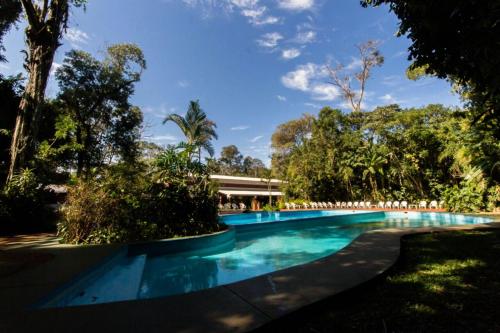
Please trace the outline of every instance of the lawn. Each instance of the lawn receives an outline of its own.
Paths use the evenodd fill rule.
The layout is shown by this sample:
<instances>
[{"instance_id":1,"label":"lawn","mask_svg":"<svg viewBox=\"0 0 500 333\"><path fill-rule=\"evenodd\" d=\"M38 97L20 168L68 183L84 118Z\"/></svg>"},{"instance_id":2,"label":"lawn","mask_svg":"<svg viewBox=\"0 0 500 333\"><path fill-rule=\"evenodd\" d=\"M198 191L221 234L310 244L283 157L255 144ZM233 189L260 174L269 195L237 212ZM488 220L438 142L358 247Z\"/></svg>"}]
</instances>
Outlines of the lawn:
<instances>
[{"instance_id":1,"label":"lawn","mask_svg":"<svg viewBox=\"0 0 500 333\"><path fill-rule=\"evenodd\" d=\"M427 234L407 237L402 240L402 251L400 260L386 275L370 283L297 312L262 328L261 331L286 332L473 332L500 332L500 229L488 231L457 231Z\"/></svg>"}]
</instances>

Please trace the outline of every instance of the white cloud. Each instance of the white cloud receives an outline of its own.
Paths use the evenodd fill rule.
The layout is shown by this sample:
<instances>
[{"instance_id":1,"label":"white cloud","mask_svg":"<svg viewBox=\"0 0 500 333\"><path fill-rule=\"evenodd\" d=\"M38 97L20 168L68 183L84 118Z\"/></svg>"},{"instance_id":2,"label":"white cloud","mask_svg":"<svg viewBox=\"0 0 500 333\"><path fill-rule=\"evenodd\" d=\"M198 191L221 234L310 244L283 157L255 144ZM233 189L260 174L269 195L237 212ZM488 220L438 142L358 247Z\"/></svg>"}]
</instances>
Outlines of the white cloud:
<instances>
[{"instance_id":1,"label":"white cloud","mask_svg":"<svg viewBox=\"0 0 500 333\"><path fill-rule=\"evenodd\" d=\"M303 44L311 43L315 41L317 36L316 32L311 30L307 30L309 31L302 31L298 32L294 40L296 43Z\"/></svg>"},{"instance_id":2,"label":"white cloud","mask_svg":"<svg viewBox=\"0 0 500 333\"><path fill-rule=\"evenodd\" d=\"M159 135L153 136L149 138L148 139L154 142L163 143L173 143L180 142L180 139L175 136L166 134L168 135Z\"/></svg>"},{"instance_id":3,"label":"white cloud","mask_svg":"<svg viewBox=\"0 0 500 333\"><path fill-rule=\"evenodd\" d=\"M10 66L2 63L0 63L0 69L7 70L11 69L10 68Z\"/></svg>"},{"instance_id":4,"label":"white cloud","mask_svg":"<svg viewBox=\"0 0 500 333\"><path fill-rule=\"evenodd\" d=\"M250 142L254 143L258 141L264 137L262 135L258 135L260 136L257 136L249 140Z\"/></svg>"},{"instance_id":5,"label":"white cloud","mask_svg":"<svg viewBox=\"0 0 500 333\"><path fill-rule=\"evenodd\" d=\"M339 94L337 88L321 80L328 76L328 72L325 67L312 63L308 63L306 64L297 66L295 70L287 73L280 79L285 87L292 89L310 93L313 99L323 101L330 101L335 99Z\"/></svg>"},{"instance_id":6,"label":"white cloud","mask_svg":"<svg viewBox=\"0 0 500 333\"><path fill-rule=\"evenodd\" d=\"M82 44L88 44L90 38L86 32L73 28L68 28L65 33L63 38L70 42L70 44L74 47L78 47Z\"/></svg>"},{"instance_id":7,"label":"white cloud","mask_svg":"<svg viewBox=\"0 0 500 333\"><path fill-rule=\"evenodd\" d=\"M271 32L273 33L267 33L263 35L262 35L261 39L258 39L257 42L260 46L267 48L274 48L278 45L279 41L283 39L283 37L280 33L276 32Z\"/></svg>"},{"instance_id":8,"label":"white cloud","mask_svg":"<svg viewBox=\"0 0 500 333\"><path fill-rule=\"evenodd\" d=\"M156 118L164 119L168 114L177 112L175 107L166 108L168 107L164 104L163 104L158 107L156 107L146 106L141 108L144 114L149 115Z\"/></svg>"},{"instance_id":9,"label":"white cloud","mask_svg":"<svg viewBox=\"0 0 500 333\"><path fill-rule=\"evenodd\" d=\"M391 75L384 77L382 80L382 84L383 84L387 86L396 86L402 84L402 80L401 76L395 75Z\"/></svg>"},{"instance_id":10,"label":"white cloud","mask_svg":"<svg viewBox=\"0 0 500 333\"><path fill-rule=\"evenodd\" d=\"M312 108L320 109L322 106L318 104L314 103L310 103L306 102L308 103L304 103L304 105Z\"/></svg>"},{"instance_id":11,"label":"white cloud","mask_svg":"<svg viewBox=\"0 0 500 333\"><path fill-rule=\"evenodd\" d=\"M362 68L363 63L361 59L359 58L352 57L351 60L351 62L347 65L346 65L345 69L348 70L354 70Z\"/></svg>"},{"instance_id":12,"label":"white cloud","mask_svg":"<svg viewBox=\"0 0 500 333\"><path fill-rule=\"evenodd\" d=\"M268 14L269 10L265 5L261 5L259 0L182 0L186 5L193 8L198 8L202 11L204 18L212 17L214 12L220 11L228 15L236 11L238 11L243 16L247 18L249 23L255 26L280 23L281 19L278 17Z\"/></svg>"},{"instance_id":13,"label":"white cloud","mask_svg":"<svg viewBox=\"0 0 500 333\"><path fill-rule=\"evenodd\" d=\"M381 100L386 104L402 104L406 102L404 100L400 100L390 94L386 94L377 98L379 98Z\"/></svg>"},{"instance_id":14,"label":"white cloud","mask_svg":"<svg viewBox=\"0 0 500 333\"><path fill-rule=\"evenodd\" d=\"M238 131L245 130L249 128L249 126L241 125L239 126L231 127L230 130L233 131Z\"/></svg>"},{"instance_id":15,"label":"white cloud","mask_svg":"<svg viewBox=\"0 0 500 333\"><path fill-rule=\"evenodd\" d=\"M182 80L178 81L178 86L182 88L186 88L190 86L190 82L186 80Z\"/></svg>"},{"instance_id":16,"label":"white cloud","mask_svg":"<svg viewBox=\"0 0 500 333\"><path fill-rule=\"evenodd\" d=\"M285 87L296 90L304 91L305 92L309 90L310 83L309 81L317 75L318 70L318 66L312 62L307 64L298 66L295 71L288 72L286 75L281 78L281 80Z\"/></svg>"},{"instance_id":17,"label":"white cloud","mask_svg":"<svg viewBox=\"0 0 500 333\"><path fill-rule=\"evenodd\" d=\"M321 101L329 101L333 100L339 96L339 92L337 87L333 86L334 85L323 83L325 84L318 84L313 86L312 89L313 99Z\"/></svg>"},{"instance_id":18,"label":"white cloud","mask_svg":"<svg viewBox=\"0 0 500 333\"><path fill-rule=\"evenodd\" d=\"M299 11L311 9L314 5L314 0L278 0L278 4L281 8L289 10L294 10Z\"/></svg>"},{"instance_id":19,"label":"white cloud","mask_svg":"<svg viewBox=\"0 0 500 333\"><path fill-rule=\"evenodd\" d=\"M283 102L287 100L285 96L278 95L276 96L278 100L283 101Z\"/></svg>"},{"instance_id":20,"label":"white cloud","mask_svg":"<svg viewBox=\"0 0 500 333\"><path fill-rule=\"evenodd\" d=\"M279 22L280 20L279 18L271 15L266 15L267 7L263 6L253 6L241 10L241 15L242 15L248 18L250 23L254 25L259 25L274 24Z\"/></svg>"},{"instance_id":21,"label":"white cloud","mask_svg":"<svg viewBox=\"0 0 500 333\"><path fill-rule=\"evenodd\" d=\"M292 59L299 57L301 53L299 49L293 48L289 49L286 49L282 51L282 58L287 60Z\"/></svg>"}]
</instances>

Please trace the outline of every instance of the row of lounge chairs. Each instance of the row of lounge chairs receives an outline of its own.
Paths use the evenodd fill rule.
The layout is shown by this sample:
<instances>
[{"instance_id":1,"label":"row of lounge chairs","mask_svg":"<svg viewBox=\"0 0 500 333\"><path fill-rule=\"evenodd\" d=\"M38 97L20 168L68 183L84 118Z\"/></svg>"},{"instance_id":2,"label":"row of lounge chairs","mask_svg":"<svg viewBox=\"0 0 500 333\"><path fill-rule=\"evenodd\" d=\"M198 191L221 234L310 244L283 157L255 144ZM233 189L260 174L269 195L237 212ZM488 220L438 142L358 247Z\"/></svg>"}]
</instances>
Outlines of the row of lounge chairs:
<instances>
[{"instance_id":1,"label":"row of lounge chairs","mask_svg":"<svg viewBox=\"0 0 500 333\"><path fill-rule=\"evenodd\" d=\"M221 204L218 205L219 210L227 210L225 211L234 210L239 210L243 211L246 210L246 205L243 203L235 204L237 203L227 203L223 205Z\"/></svg>"},{"instance_id":2,"label":"row of lounge chairs","mask_svg":"<svg viewBox=\"0 0 500 333\"><path fill-rule=\"evenodd\" d=\"M378 204L369 201L341 202L337 201L334 205L332 202L314 202L298 204L294 203L284 203L287 210L304 209L331 209L335 208L354 209L368 209L370 208L387 209L440 209L444 208L444 201L437 202L435 199L428 204L427 201L421 201L417 204L410 204L406 201L379 201Z\"/></svg>"}]
</instances>

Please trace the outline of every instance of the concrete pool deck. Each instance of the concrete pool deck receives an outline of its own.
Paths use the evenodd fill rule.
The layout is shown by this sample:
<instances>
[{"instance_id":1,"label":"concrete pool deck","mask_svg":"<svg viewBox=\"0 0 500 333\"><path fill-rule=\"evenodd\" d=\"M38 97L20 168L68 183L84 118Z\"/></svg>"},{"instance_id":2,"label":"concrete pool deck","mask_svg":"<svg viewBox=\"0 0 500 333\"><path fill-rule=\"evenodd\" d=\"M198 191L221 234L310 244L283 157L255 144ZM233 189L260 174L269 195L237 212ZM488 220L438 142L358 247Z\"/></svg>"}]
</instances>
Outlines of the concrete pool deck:
<instances>
[{"instance_id":1,"label":"concrete pool deck","mask_svg":"<svg viewBox=\"0 0 500 333\"><path fill-rule=\"evenodd\" d=\"M500 221L488 224L410 229L388 229L372 231L363 234L348 246L337 253L314 262L286 269L239 282L187 294L154 299L128 301L75 307L43 309L29 309L29 307L56 288L73 279L79 274L120 250L121 246L82 246L58 245L55 236L46 235L27 242L0 242L2 249L0 253L0 332L22 332L43 331L58 332L119 331L123 332L150 331L185 332L247 332L293 311L332 296L375 278L391 267L400 255L400 238L405 235L428 232L500 228ZM2 265L13 261L13 265Z\"/></svg>"}]
</instances>

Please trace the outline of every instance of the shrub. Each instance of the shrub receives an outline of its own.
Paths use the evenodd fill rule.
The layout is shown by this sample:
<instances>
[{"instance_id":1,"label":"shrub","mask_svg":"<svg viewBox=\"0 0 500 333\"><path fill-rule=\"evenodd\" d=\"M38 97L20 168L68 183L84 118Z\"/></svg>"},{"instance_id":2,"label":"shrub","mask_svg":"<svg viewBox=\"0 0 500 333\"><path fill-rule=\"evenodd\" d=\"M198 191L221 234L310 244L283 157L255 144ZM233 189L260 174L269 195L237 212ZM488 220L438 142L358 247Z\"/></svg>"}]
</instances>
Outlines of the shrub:
<instances>
[{"instance_id":1,"label":"shrub","mask_svg":"<svg viewBox=\"0 0 500 333\"><path fill-rule=\"evenodd\" d=\"M0 234L4 234L28 232L43 231L51 228L50 222L54 220L55 216L50 210L46 208L46 197L41 184L32 169L23 169L13 177L0 194Z\"/></svg>"},{"instance_id":2,"label":"shrub","mask_svg":"<svg viewBox=\"0 0 500 333\"><path fill-rule=\"evenodd\" d=\"M120 166L115 166L90 179L79 181L70 191L67 204L63 207L63 219L59 226L59 233L65 242L78 243L105 243L126 242L202 234L218 231L225 227L218 223L217 206L217 191L210 182L208 172L203 164L191 160L189 147L181 151L171 147L159 156L150 170L146 173Z\"/></svg>"},{"instance_id":3,"label":"shrub","mask_svg":"<svg viewBox=\"0 0 500 333\"><path fill-rule=\"evenodd\" d=\"M465 175L463 179L458 186L455 185L444 190L443 196L447 209L453 212L476 212L485 208L485 203L484 201L487 188L486 182L480 169L475 168L471 168Z\"/></svg>"}]
</instances>

